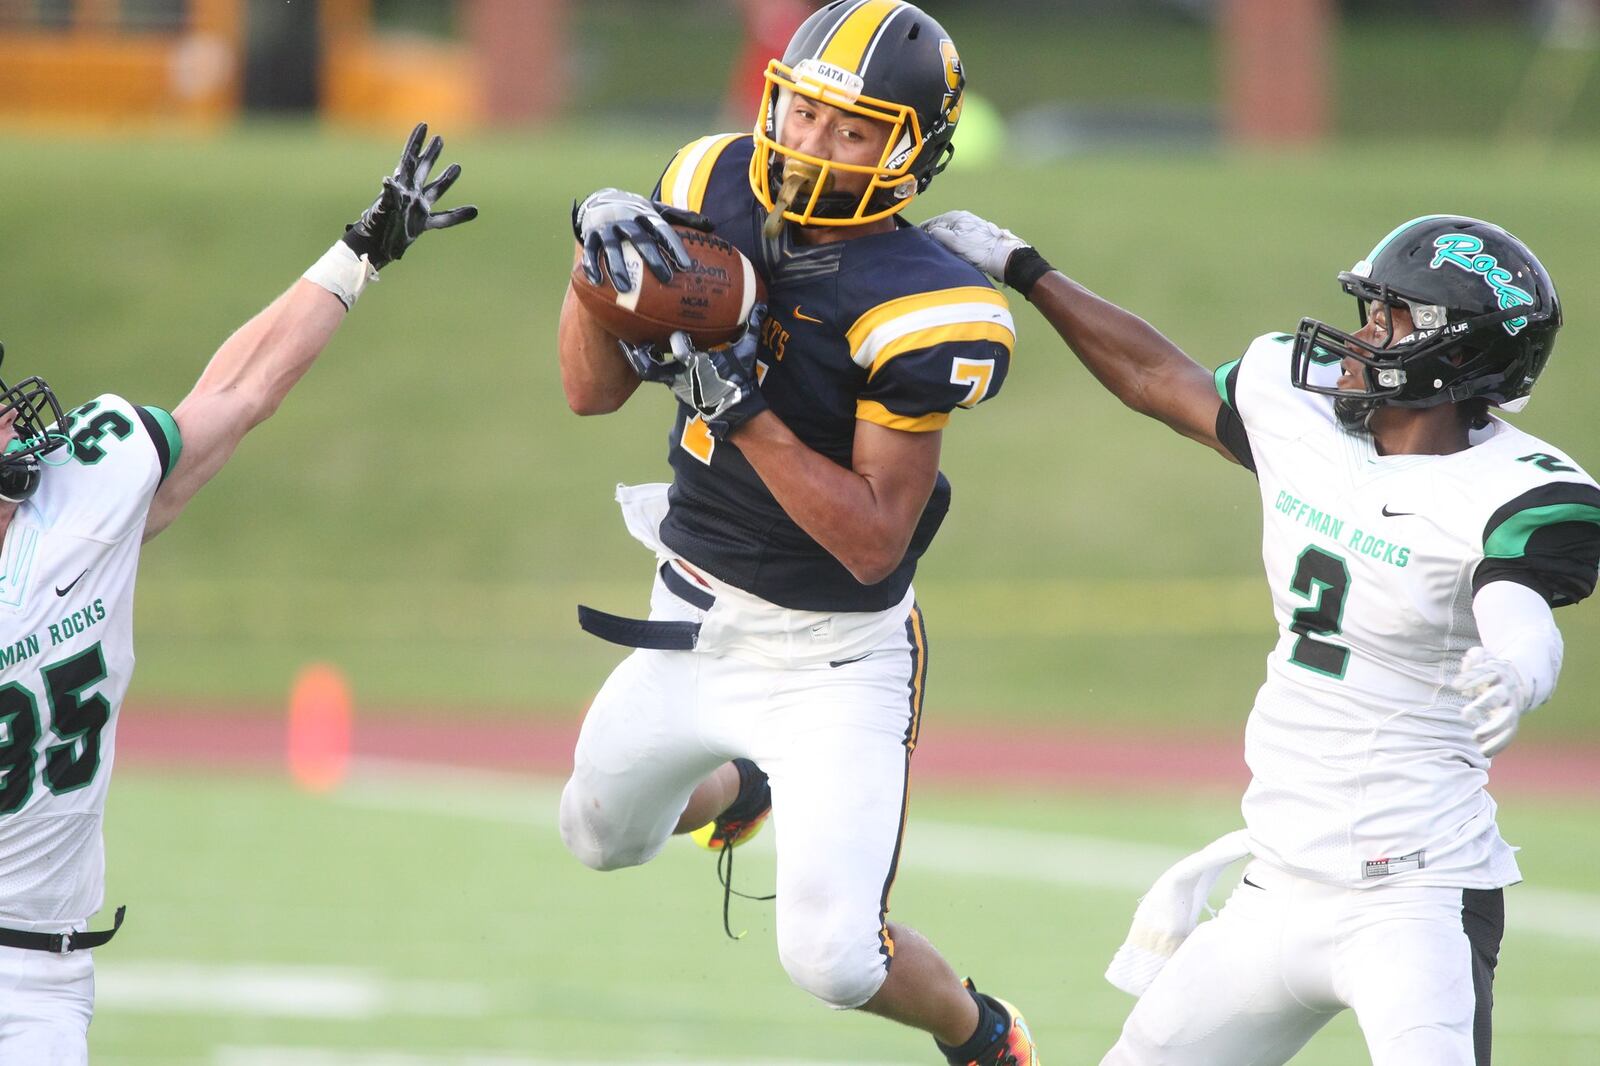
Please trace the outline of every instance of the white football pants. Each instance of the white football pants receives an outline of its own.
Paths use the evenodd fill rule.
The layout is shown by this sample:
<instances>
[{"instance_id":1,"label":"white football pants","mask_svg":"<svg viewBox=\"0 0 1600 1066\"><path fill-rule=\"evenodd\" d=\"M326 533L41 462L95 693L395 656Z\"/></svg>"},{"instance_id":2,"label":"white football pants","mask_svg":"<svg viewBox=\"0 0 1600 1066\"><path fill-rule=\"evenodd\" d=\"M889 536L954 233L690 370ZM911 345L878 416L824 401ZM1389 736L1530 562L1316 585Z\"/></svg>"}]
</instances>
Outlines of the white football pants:
<instances>
[{"instance_id":1,"label":"white football pants","mask_svg":"<svg viewBox=\"0 0 1600 1066\"><path fill-rule=\"evenodd\" d=\"M909 762L916 740L927 657L921 615L914 607L897 632L863 656L833 665L826 659L790 668L698 651L636 650L615 669L587 712L575 753L575 769L561 796L560 827L566 845L586 866L606 870L646 863L664 847L695 786L719 765L738 755L754 760L770 778L777 849L776 920L780 959L794 982L835 1008L855 1008L868 1001L884 981L893 951L886 918L906 811Z\"/></svg>"},{"instance_id":2,"label":"white football pants","mask_svg":"<svg viewBox=\"0 0 1600 1066\"><path fill-rule=\"evenodd\" d=\"M84 1066L88 1061L87 1034L93 1010L94 986L92 954L86 950L63 955L0 946L0 1066Z\"/></svg>"},{"instance_id":3,"label":"white football pants","mask_svg":"<svg viewBox=\"0 0 1600 1066\"><path fill-rule=\"evenodd\" d=\"M1491 982L1503 924L1500 892L1394 884L1352 889L1309 881L1255 860L1215 918L1201 923L1164 967L1130 1014L1117 1045L1102 1059L1102 1066L1276 1066L1287 1061L1325 1024L1345 1007L1354 1010L1376 1066L1487 1066ZM1475 1021L1479 1047L1475 1061Z\"/></svg>"}]
</instances>

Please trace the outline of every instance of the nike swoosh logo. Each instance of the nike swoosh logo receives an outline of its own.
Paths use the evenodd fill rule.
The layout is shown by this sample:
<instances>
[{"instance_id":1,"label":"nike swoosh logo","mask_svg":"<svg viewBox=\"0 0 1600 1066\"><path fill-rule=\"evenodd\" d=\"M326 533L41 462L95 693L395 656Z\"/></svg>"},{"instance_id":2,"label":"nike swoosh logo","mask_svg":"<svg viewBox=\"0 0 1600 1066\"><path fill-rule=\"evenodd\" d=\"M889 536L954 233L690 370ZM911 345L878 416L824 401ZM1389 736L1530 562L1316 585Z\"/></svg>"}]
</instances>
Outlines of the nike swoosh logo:
<instances>
[{"instance_id":1,"label":"nike swoosh logo","mask_svg":"<svg viewBox=\"0 0 1600 1066\"><path fill-rule=\"evenodd\" d=\"M85 569L82 573L64 588L59 586L54 589L58 597L65 597L87 573L89 569Z\"/></svg>"},{"instance_id":2,"label":"nike swoosh logo","mask_svg":"<svg viewBox=\"0 0 1600 1066\"><path fill-rule=\"evenodd\" d=\"M830 667L835 668L861 661L873 654L871 651L854 657L840 660L830 661Z\"/></svg>"},{"instance_id":3,"label":"nike swoosh logo","mask_svg":"<svg viewBox=\"0 0 1600 1066\"><path fill-rule=\"evenodd\" d=\"M1386 504L1381 509L1381 514L1386 517L1414 516L1416 512L1402 512L1392 511L1388 509Z\"/></svg>"},{"instance_id":4,"label":"nike swoosh logo","mask_svg":"<svg viewBox=\"0 0 1600 1066\"><path fill-rule=\"evenodd\" d=\"M800 304L795 306L794 313L795 317L808 321L821 324L824 320L802 313Z\"/></svg>"}]
</instances>

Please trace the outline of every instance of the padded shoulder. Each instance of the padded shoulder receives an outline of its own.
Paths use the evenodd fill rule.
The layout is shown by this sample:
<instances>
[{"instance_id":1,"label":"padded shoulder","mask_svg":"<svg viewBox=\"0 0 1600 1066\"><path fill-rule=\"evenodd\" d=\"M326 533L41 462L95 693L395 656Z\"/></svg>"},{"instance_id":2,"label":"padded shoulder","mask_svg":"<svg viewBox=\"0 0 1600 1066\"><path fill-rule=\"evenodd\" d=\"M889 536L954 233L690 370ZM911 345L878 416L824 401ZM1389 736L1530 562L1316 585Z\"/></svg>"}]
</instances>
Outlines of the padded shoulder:
<instances>
[{"instance_id":1,"label":"padded shoulder","mask_svg":"<svg viewBox=\"0 0 1600 1066\"><path fill-rule=\"evenodd\" d=\"M845 333L850 359L868 373L856 417L898 429L921 431L941 428L955 407L973 407L996 394L1005 378L1015 344L1015 326L1006 297L979 272L953 256L915 227L846 242L840 272L851 303L843 318L851 322Z\"/></svg>"},{"instance_id":2,"label":"padded shoulder","mask_svg":"<svg viewBox=\"0 0 1600 1066\"><path fill-rule=\"evenodd\" d=\"M182 445L177 425L163 409L139 407L118 396L105 394L68 412L62 432L71 443L50 457L39 494L33 500L44 523L86 538L114 542L141 525L157 487L178 461Z\"/></svg>"},{"instance_id":3,"label":"padded shoulder","mask_svg":"<svg viewBox=\"0 0 1600 1066\"><path fill-rule=\"evenodd\" d=\"M753 138L748 134L726 133L700 137L681 148L666 168L656 186L655 198L669 205L698 212L713 213L707 209L708 192L712 190L714 176L718 188L729 181L733 175L746 175L753 150Z\"/></svg>"},{"instance_id":4,"label":"padded shoulder","mask_svg":"<svg viewBox=\"0 0 1600 1066\"><path fill-rule=\"evenodd\" d=\"M1600 573L1600 486L1574 461L1537 438L1495 418L1493 437L1470 450L1483 458L1470 490L1482 501L1482 560L1474 575L1474 589L1496 580L1516 581L1536 590L1554 607L1578 602L1592 594Z\"/></svg>"},{"instance_id":5,"label":"padded shoulder","mask_svg":"<svg viewBox=\"0 0 1600 1066\"><path fill-rule=\"evenodd\" d=\"M1269 333L1257 337L1239 359L1218 369L1216 375L1219 396L1238 414L1251 437L1298 438L1316 425L1332 426L1336 423L1330 397L1296 388L1291 379L1291 361L1294 339L1289 333ZM1312 368L1312 382L1330 384L1337 380L1340 369L1336 363Z\"/></svg>"}]
</instances>

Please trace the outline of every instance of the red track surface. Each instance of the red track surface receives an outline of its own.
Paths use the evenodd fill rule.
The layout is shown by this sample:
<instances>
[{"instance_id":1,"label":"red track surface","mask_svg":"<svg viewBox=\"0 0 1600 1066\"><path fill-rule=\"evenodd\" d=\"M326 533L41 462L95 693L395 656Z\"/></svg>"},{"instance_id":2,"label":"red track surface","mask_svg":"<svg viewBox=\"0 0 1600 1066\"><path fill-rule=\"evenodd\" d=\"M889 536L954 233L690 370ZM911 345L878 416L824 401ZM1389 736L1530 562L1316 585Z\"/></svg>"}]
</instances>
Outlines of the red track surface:
<instances>
[{"instance_id":1,"label":"red track surface","mask_svg":"<svg viewBox=\"0 0 1600 1066\"><path fill-rule=\"evenodd\" d=\"M1205 788L1241 791L1249 778L1242 759L1242 737L1207 734L1143 734L1012 727L1005 730L926 723L912 764L919 781L979 787L1140 792ZM444 713L383 712L358 713L353 740L353 755L443 763L547 775L567 773L578 726L576 714L569 722L475 714L470 729ZM247 764L264 770L284 764L286 715L277 709L167 704L125 706L119 716L117 748L123 766L221 770ZM1539 793L1600 800L1600 745L1543 745L1518 742L1495 761L1491 786L1496 793Z\"/></svg>"}]
</instances>

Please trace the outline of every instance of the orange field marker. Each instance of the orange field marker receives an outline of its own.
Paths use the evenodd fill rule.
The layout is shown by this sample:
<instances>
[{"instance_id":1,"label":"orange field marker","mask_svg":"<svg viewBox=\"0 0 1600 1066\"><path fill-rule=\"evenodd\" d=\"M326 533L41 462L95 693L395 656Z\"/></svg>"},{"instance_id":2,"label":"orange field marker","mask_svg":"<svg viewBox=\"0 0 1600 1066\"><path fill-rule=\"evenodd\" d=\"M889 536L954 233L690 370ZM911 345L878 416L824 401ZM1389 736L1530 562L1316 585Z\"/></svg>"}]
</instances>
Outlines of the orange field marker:
<instances>
[{"instance_id":1,"label":"orange field marker","mask_svg":"<svg viewBox=\"0 0 1600 1066\"><path fill-rule=\"evenodd\" d=\"M352 702L347 680L337 668L328 664L312 664L301 670L294 682L290 693L286 739L287 764L291 780L307 792L327 792L337 787L345 778L349 766L353 719Z\"/></svg>"}]
</instances>

